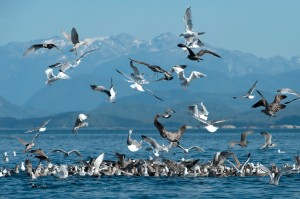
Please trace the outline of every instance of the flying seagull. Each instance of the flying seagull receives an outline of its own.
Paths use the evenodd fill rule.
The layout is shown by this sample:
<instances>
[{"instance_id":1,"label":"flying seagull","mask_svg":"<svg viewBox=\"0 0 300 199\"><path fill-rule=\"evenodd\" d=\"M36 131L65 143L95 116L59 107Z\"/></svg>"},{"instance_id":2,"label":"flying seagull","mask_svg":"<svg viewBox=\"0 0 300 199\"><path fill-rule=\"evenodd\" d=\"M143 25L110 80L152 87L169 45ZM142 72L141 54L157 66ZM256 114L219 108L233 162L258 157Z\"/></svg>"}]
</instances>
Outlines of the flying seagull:
<instances>
[{"instance_id":1,"label":"flying seagull","mask_svg":"<svg viewBox=\"0 0 300 199\"><path fill-rule=\"evenodd\" d=\"M53 74L53 70L54 69L50 68L45 71L45 72L47 79L45 83L45 84L50 85L52 85L52 83L58 80L63 79L69 79L70 77L63 72L60 72L56 75Z\"/></svg>"},{"instance_id":2,"label":"flying seagull","mask_svg":"<svg viewBox=\"0 0 300 199\"><path fill-rule=\"evenodd\" d=\"M107 94L108 98L108 102L113 103L117 102L116 101L116 93L117 93L114 89L113 85L113 81L111 77L111 85L109 90L108 90L103 86L99 86L92 84L94 85L90 85L91 89L93 89L95 91L103 92L103 93Z\"/></svg>"},{"instance_id":3,"label":"flying seagull","mask_svg":"<svg viewBox=\"0 0 300 199\"><path fill-rule=\"evenodd\" d=\"M43 124L33 129L25 131L24 133L28 133L36 131L40 132L44 132L46 129L46 125L49 123L51 119L46 120L48 121L43 122Z\"/></svg>"},{"instance_id":4,"label":"flying seagull","mask_svg":"<svg viewBox=\"0 0 300 199\"><path fill-rule=\"evenodd\" d=\"M259 148L262 149L278 146L276 145L278 144L273 143L272 140L272 134L271 134L267 132L260 132L261 135L264 136L265 140L265 143Z\"/></svg>"},{"instance_id":5,"label":"flying seagull","mask_svg":"<svg viewBox=\"0 0 300 199\"><path fill-rule=\"evenodd\" d=\"M208 131L212 133L216 132L219 128L220 127L215 126L215 124L222 123L226 121L231 120L231 119L213 120L212 121L206 120L204 120L198 117L193 116L194 118L203 123L207 126L203 127L208 130ZM235 119L234 117L233 119Z\"/></svg>"},{"instance_id":6,"label":"flying seagull","mask_svg":"<svg viewBox=\"0 0 300 199\"><path fill-rule=\"evenodd\" d=\"M156 73L168 73L168 72L159 66L155 65L148 64L148 63L136 60L129 58L131 61L147 66L149 69Z\"/></svg>"},{"instance_id":7,"label":"flying seagull","mask_svg":"<svg viewBox=\"0 0 300 199\"><path fill-rule=\"evenodd\" d=\"M134 83L130 85L131 88L138 91L143 92L145 91L141 84L131 77L127 75L116 69L117 72L121 74L125 77L129 79L125 79L125 81L132 83ZM145 89L149 92L156 98L162 101L163 101L163 99L157 96L154 92L149 89Z\"/></svg>"},{"instance_id":8,"label":"flying seagull","mask_svg":"<svg viewBox=\"0 0 300 199\"><path fill-rule=\"evenodd\" d=\"M192 116L197 117L195 118L200 118L204 120L207 120L208 119L208 115L209 113L203 103L202 101L200 104L202 108L201 109L201 110L198 109L198 105L196 104L195 104L188 106L188 110L192 112Z\"/></svg>"},{"instance_id":9,"label":"flying seagull","mask_svg":"<svg viewBox=\"0 0 300 199\"><path fill-rule=\"evenodd\" d=\"M175 132L173 132L167 131L165 127L158 121L158 119L160 116L158 113L154 118L154 124L155 126L158 130L161 136L161 137L165 138L171 142L179 142L180 139L186 130L186 125L184 125L180 126L178 130Z\"/></svg>"},{"instance_id":10,"label":"flying seagull","mask_svg":"<svg viewBox=\"0 0 300 199\"><path fill-rule=\"evenodd\" d=\"M72 52L74 51L77 56L77 49L82 45L88 45L87 42L83 41L80 41L79 38L78 34L75 28L73 27L71 31L71 35L67 34L68 33L63 32L64 37L68 40L72 42L73 46L73 48L69 51Z\"/></svg>"},{"instance_id":11,"label":"flying seagull","mask_svg":"<svg viewBox=\"0 0 300 199\"><path fill-rule=\"evenodd\" d=\"M169 152L169 151L172 146L171 142L169 146L167 146L161 145L156 142L156 140L150 137L142 135L143 136L141 136L143 140L149 144L152 147L153 153L157 158L159 155L159 153L160 151Z\"/></svg>"},{"instance_id":12,"label":"flying seagull","mask_svg":"<svg viewBox=\"0 0 300 199\"><path fill-rule=\"evenodd\" d=\"M230 142L230 146L228 147L232 148L236 145L238 145L242 147L247 147L247 146L249 142L250 141L246 140L246 138L248 135L253 133L255 131L250 130L248 131L246 131L241 134L241 138L240 141L232 141Z\"/></svg>"},{"instance_id":13,"label":"flying seagull","mask_svg":"<svg viewBox=\"0 0 300 199\"><path fill-rule=\"evenodd\" d=\"M132 130L131 128L128 133L127 144L128 149L133 152L135 152L141 149L142 147L142 139L139 143L138 141L131 138L131 135L133 131Z\"/></svg>"},{"instance_id":14,"label":"flying seagull","mask_svg":"<svg viewBox=\"0 0 300 199\"><path fill-rule=\"evenodd\" d=\"M89 117L87 115L83 114L79 114L75 122L72 132L78 134L78 132L79 128L83 127L88 126L88 123L83 121L85 120Z\"/></svg>"},{"instance_id":15,"label":"flying seagull","mask_svg":"<svg viewBox=\"0 0 300 199\"><path fill-rule=\"evenodd\" d=\"M294 101L299 100L300 100L300 93L297 92L289 88L284 88L277 90L278 93L285 94L289 94L297 96L297 98L296 98L284 103L284 104L288 104Z\"/></svg>"},{"instance_id":16,"label":"flying seagull","mask_svg":"<svg viewBox=\"0 0 300 199\"><path fill-rule=\"evenodd\" d=\"M206 75L197 71L192 71L189 77L185 77L184 71L185 70L180 67L176 66L172 67L177 74L180 81L181 79L181 83L180 84L186 89L189 85L192 80L198 78L206 77Z\"/></svg>"},{"instance_id":17,"label":"flying seagull","mask_svg":"<svg viewBox=\"0 0 300 199\"><path fill-rule=\"evenodd\" d=\"M185 28L185 32L182 33L178 36L183 36L186 41L186 45L191 48L196 48L203 47L204 45L198 37L198 35L201 35L205 33L203 32L194 32L193 29L192 16L191 11L191 7L188 7L185 12L184 16Z\"/></svg>"},{"instance_id":18,"label":"flying seagull","mask_svg":"<svg viewBox=\"0 0 300 199\"><path fill-rule=\"evenodd\" d=\"M255 98L254 94L253 96L252 94L257 84L257 81L256 81L246 94L241 96L236 97L232 97L235 99L240 98L247 98L251 100Z\"/></svg>"},{"instance_id":19,"label":"flying seagull","mask_svg":"<svg viewBox=\"0 0 300 199\"><path fill-rule=\"evenodd\" d=\"M75 60L64 62L58 62L47 67L52 68L59 68L60 73L61 72L64 72L70 68L74 68L78 66L81 62L82 58L95 51L99 49L100 48L94 49L84 52L79 58L78 58Z\"/></svg>"},{"instance_id":20,"label":"flying seagull","mask_svg":"<svg viewBox=\"0 0 300 199\"><path fill-rule=\"evenodd\" d=\"M15 136L12 136L12 137L17 139L21 144L25 146L24 152L28 152L33 146L35 146L34 142L37 137L39 136L39 132L36 133L36 134L30 142L27 142L20 138Z\"/></svg>"},{"instance_id":21,"label":"flying seagull","mask_svg":"<svg viewBox=\"0 0 300 199\"><path fill-rule=\"evenodd\" d=\"M51 151L52 153L56 152L63 153L65 157L66 157L73 153L80 157L81 157L81 153L77 150L74 149L70 151L65 151L61 149L55 149Z\"/></svg>"},{"instance_id":22,"label":"flying seagull","mask_svg":"<svg viewBox=\"0 0 300 199\"><path fill-rule=\"evenodd\" d=\"M195 53L187 46L184 44L178 44L177 46L181 48L186 48L188 50L189 54L187 57L189 59L193 61L199 61L204 59L200 58L205 54L210 54L217 57L221 58L221 56L211 51L205 49L201 49L199 52Z\"/></svg>"},{"instance_id":23,"label":"flying seagull","mask_svg":"<svg viewBox=\"0 0 300 199\"><path fill-rule=\"evenodd\" d=\"M288 96L284 95L276 95L274 101L272 103L268 103L268 102L263 96L260 91L256 90L261 97L262 99L258 101L258 102L253 105L252 104L252 108L256 108L261 106L266 107L262 110L261 110L263 113L269 116L273 117L277 116L275 114L280 110L285 108L287 106L285 105L280 103L281 100L286 98Z\"/></svg>"},{"instance_id":24,"label":"flying seagull","mask_svg":"<svg viewBox=\"0 0 300 199\"><path fill-rule=\"evenodd\" d=\"M183 150L184 153L189 153L189 151L194 150L198 152L204 152L205 151L202 147L196 146L192 146L188 148L184 148L182 145L178 144L178 147Z\"/></svg>"},{"instance_id":25,"label":"flying seagull","mask_svg":"<svg viewBox=\"0 0 300 199\"><path fill-rule=\"evenodd\" d=\"M49 49L55 48L63 54L63 52L54 44L50 43L50 44L45 43L43 44L35 44L31 46L31 47L27 49L23 55L24 56L26 56L34 52L39 49L44 48L48 49L51 50Z\"/></svg>"}]
</instances>

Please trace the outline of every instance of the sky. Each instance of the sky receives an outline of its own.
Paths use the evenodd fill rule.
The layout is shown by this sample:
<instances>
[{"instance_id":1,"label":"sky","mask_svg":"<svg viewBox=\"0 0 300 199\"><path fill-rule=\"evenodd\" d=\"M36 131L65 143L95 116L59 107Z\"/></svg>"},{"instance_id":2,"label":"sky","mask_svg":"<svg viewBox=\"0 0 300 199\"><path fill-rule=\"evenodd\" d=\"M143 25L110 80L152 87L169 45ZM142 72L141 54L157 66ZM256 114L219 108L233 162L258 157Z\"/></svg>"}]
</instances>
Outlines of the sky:
<instances>
[{"instance_id":1,"label":"sky","mask_svg":"<svg viewBox=\"0 0 300 199\"><path fill-rule=\"evenodd\" d=\"M95 37L115 35L126 33L140 39L149 41L162 33L171 32L177 35L184 31L183 15L187 7L191 7L194 30L206 33L200 37L204 43L214 47L240 51L253 54L259 57L268 58L279 55L288 58L300 55L300 26L298 22L300 18L300 1L295 0L182 0L60 0L0 0L1 4L0 11L0 47L10 42L26 42L38 39L45 39L54 36L62 36L61 31L69 32L75 27L81 39Z\"/></svg>"}]
</instances>

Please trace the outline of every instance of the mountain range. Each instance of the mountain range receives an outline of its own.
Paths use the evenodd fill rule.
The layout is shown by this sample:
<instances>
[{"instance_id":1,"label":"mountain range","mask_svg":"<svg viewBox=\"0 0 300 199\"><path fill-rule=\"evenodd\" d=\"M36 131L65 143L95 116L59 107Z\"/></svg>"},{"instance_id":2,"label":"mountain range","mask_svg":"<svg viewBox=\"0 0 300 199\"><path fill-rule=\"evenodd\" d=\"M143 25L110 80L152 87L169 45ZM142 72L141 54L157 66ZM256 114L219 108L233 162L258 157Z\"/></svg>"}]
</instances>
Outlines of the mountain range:
<instances>
[{"instance_id":1,"label":"mountain range","mask_svg":"<svg viewBox=\"0 0 300 199\"><path fill-rule=\"evenodd\" d=\"M260 113L260 108L252 109L251 105L260 99L259 94L251 101L244 99L235 99L231 97L245 94L257 79L257 90L261 91L268 100L272 101L278 88L288 87L300 91L299 79L300 69L299 55L289 59L278 56L270 58L260 58L248 53L217 48L206 44L205 48L218 53L223 58L218 58L208 55L203 56L204 61L196 62L187 59L187 53L176 46L184 41L171 33L165 33L156 37L151 41L140 40L131 35L121 34L116 36L89 38L85 39L89 45L80 48L78 54L85 52L90 49L97 49L97 50L83 58L79 66L66 72L72 78L68 80L59 80L50 86L45 84L46 79L45 70L52 64L63 61L74 60L78 57L69 51L71 44L61 37L57 36L52 38L35 40L26 43L12 42L0 48L0 55L2 75L0 82L0 114L2 127L7 127L11 124L29 127L47 118L53 118L50 124L54 127L72 126L78 112L84 112L90 114L90 127L106 127L104 128L129 126L140 127L153 127L152 118L156 114L171 106L176 112L173 117L165 122L173 126L183 123L194 125L199 125L188 113L186 106L204 101L213 119L237 117L234 123L245 126L280 124L284 121L297 125L293 118L300 117L298 102L291 103L286 109L279 112L278 117L270 119L266 116ZM148 92L143 93L132 90L122 75L118 74L115 68L129 75L133 71L129 66L129 58L131 58L160 66L168 71L174 66L180 64L188 65L185 71L187 76L193 71L199 71L205 73L207 77L192 81L187 89L182 88L175 73L173 81L154 81L162 76L156 75L145 66L136 64L139 69L151 83L145 86L165 100L160 102ZM117 92L117 103L113 104L106 102L107 98L106 94L94 92L90 88L90 84L98 84L109 88L111 77ZM22 56L28 47L37 43L55 43L64 53L54 50L39 50L29 56ZM288 96L289 100L293 96Z\"/></svg>"}]
</instances>

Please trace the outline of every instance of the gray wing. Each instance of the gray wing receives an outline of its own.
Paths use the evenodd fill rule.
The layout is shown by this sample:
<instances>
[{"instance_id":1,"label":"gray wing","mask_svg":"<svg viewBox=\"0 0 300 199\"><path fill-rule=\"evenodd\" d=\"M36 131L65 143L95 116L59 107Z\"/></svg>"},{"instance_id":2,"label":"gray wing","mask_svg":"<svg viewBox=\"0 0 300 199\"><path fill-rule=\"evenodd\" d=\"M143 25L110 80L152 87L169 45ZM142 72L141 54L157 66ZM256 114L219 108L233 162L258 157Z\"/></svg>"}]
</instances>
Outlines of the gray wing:
<instances>
[{"instance_id":1,"label":"gray wing","mask_svg":"<svg viewBox=\"0 0 300 199\"><path fill-rule=\"evenodd\" d=\"M77 156L82 157L80 152L77 150L72 150L68 152L70 153L68 154L75 153Z\"/></svg>"},{"instance_id":2,"label":"gray wing","mask_svg":"<svg viewBox=\"0 0 300 199\"><path fill-rule=\"evenodd\" d=\"M115 69L116 71L129 79L135 82L134 79L123 73L117 69Z\"/></svg>"},{"instance_id":3,"label":"gray wing","mask_svg":"<svg viewBox=\"0 0 300 199\"><path fill-rule=\"evenodd\" d=\"M100 48L95 48L97 49L93 49L86 52L81 55L76 61L80 60L81 59L87 55L90 54L95 51L99 49Z\"/></svg>"},{"instance_id":4,"label":"gray wing","mask_svg":"<svg viewBox=\"0 0 300 199\"><path fill-rule=\"evenodd\" d=\"M222 57L216 53L213 52L209 50L203 49L201 50L196 54L200 56L201 56L207 53L220 58Z\"/></svg>"},{"instance_id":5,"label":"gray wing","mask_svg":"<svg viewBox=\"0 0 300 199\"><path fill-rule=\"evenodd\" d=\"M43 48L43 44L34 44L36 45L32 45L31 47L27 49L23 55L24 56L28 55L32 53L36 50L42 48Z\"/></svg>"},{"instance_id":6,"label":"gray wing","mask_svg":"<svg viewBox=\"0 0 300 199\"><path fill-rule=\"evenodd\" d=\"M290 94L295 95L299 97L300 97L300 93L297 92L289 88L283 88L276 91L282 94Z\"/></svg>"},{"instance_id":7,"label":"gray wing","mask_svg":"<svg viewBox=\"0 0 300 199\"><path fill-rule=\"evenodd\" d=\"M163 99L159 97L150 90L149 89L145 89L148 91L156 98L162 101L165 101Z\"/></svg>"},{"instance_id":8,"label":"gray wing","mask_svg":"<svg viewBox=\"0 0 300 199\"><path fill-rule=\"evenodd\" d=\"M21 144L25 146L25 145L29 143L20 138L15 136L12 136L12 137L17 139Z\"/></svg>"},{"instance_id":9,"label":"gray wing","mask_svg":"<svg viewBox=\"0 0 300 199\"><path fill-rule=\"evenodd\" d=\"M65 151L61 149L55 149L51 151L52 153L57 152L58 152L62 153L66 155L69 154Z\"/></svg>"},{"instance_id":10,"label":"gray wing","mask_svg":"<svg viewBox=\"0 0 300 199\"><path fill-rule=\"evenodd\" d=\"M249 95L252 94L257 84L257 80L249 90L248 93Z\"/></svg>"},{"instance_id":11,"label":"gray wing","mask_svg":"<svg viewBox=\"0 0 300 199\"><path fill-rule=\"evenodd\" d=\"M79 37L77 32L75 28L73 27L71 31L71 40L74 45L78 43L79 43Z\"/></svg>"},{"instance_id":12,"label":"gray wing","mask_svg":"<svg viewBox=\"0 0 300 199\"><path fill-rule=\"evenodd\" d=\"M187 8L184 16L185 26L186 32L187 30L192 31L193 27L192 20L191 11L191 7Z\"/></svg>"},{"instance_id":13,"label":"gray wing","mask_svg":"<svg viewBox=\"0 0 300 199\"><path fill-rule=\"evenodd\" d=\"M133 65L133 61L131 59L130 64L130 65L134 72L134 74L139 75L140 73L137 67Z\"/></svg>"},{"instance_id":14,"label":"gray wing","mask_svg":"<svg viewBox=\"0 0 300 199\"><path fill-rule=\"evenodd\" d=\"M160 146L153 138L146 136L143 135L141 136L144 141L145 141L154 148L160 148Z\"/></svg>"}]
</instances>

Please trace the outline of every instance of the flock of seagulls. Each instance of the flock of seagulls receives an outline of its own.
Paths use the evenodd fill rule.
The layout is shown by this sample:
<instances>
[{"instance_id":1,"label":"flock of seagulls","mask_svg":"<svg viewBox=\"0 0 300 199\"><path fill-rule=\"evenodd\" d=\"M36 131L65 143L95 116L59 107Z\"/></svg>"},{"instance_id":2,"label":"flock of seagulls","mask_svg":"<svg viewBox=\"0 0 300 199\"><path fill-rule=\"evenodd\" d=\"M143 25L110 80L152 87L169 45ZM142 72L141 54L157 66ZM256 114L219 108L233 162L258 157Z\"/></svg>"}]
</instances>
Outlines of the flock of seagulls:
<instances>
[{"instance_id":1,"label":"flock of seagulls","mask_svg":"<svg viewBox=\"0 0 300 199\"><path fill-rule=\"evenodd\" d=\"M250 162L251 154L248 154L246 161L241 164L233 150L237 145L243 148L247 148L249 141L247 137L255 132L252 130L248 130L242 133L239 141L233 141L229 142L228 150L216 152L211 161L204 163L200 163L198 159L183 160L178 162L170 159L166 159L162 154L171 152L173 148L177 148L181 149L183 153L190 153L194 152L201 153L206 150L199 146L193 146L183 147L180 141L187 130L187 124L182 124L176 131L172 131L166 128L162 121L167 120L176 112L169 108L162 114L157 114L154 116L153 123L159 134L161 139L168 142L166 146L149 136L141 135L139 140L133 139L133 129L128 130L127 144L128 150L134 153L144 148L142 143L146 142L149 147L145 149L155 156L146 160L140 159L126 159L125 154L115 153L117 160L104 160L105 153L100 154L97 158L91 158L86 161L78 150L74 149L69 151L62 149L55 149L46 154L41 148L34 149L36 140L42 132L46 131L46 126L51 120L47 120L41 125L33 129L28 130L24 133L36 132L31 141L26 141L16 136L12 136L16 139L25 147L23 152L31 154L21 165L17 165L15 169L10 169L0 170L0 177L7 176L20 173L19 169L27 173L33 179L43 176L47 176L52 175L58 178L66 178L72 175L88 175L92 176L111 175L144 176L210 176L214 177L239 176L270 176L270 183L274 185L278 185L280 177L285 174L293 174L300 173L300 159L299 155L295 156L293 165L285 165L281 167L274 165L270 168L260 164L254 164ZM187 78L184 71L187 65L176 65L167 70L160 66L129 58L129 65L133 71L129 76L118 69L115 69L117 73L122 75L131 88L139 92L148 92L158 100L163 101L163 99L146 87L149 83L160 81L170 81L174 79L173 73L176 73L181 86L186 89L193 80L206 77L206 75L197 71L192 71ZM211 55L218 58L222 57L218 54L204 48L204 44L198 37L205 32L194 32L193 27L191 11L191 7L186 9L184 16L185 31L179 35L184 37L185 43L176 44L178 47L184 49L183 53L187 51L189 60L198 62L202 61L205 54ZM300 99L300 93L288 88L279 89L272 104L266 100L260 91L256 90L257 84L257 80L246 94L237 97L233 97L234 99L245 98L252 101L255 97L253 93L255 89L262 99L252 105L252 108L265 107L261 111L268 116L275 117L278 112L286 107L287 104ZM85 56L96 51L98 49L93 49L85 52L76 59L71 61L64 62L64 61L50 65L45 71L47 80L46 84L51 85L58 80L71 78L66 73L68 69L77 67ZM197 120L208 132L212 133L216 132L219 128L216 124L222 123L236 118L213 120L209 120L209 112L202 101L200 110L197 104L193 104L187 107L191 117ZM109 89L101 85L90 84L90 88L96 92L105 93L108 98L107 103L116 103L116 99L117 91L114 86L112 76ZM78 49L83 45L88 45L86 41L79 40L79 36L75 28L72 27L71 34L63 33L64 37L72 43L72 47L69 51L78 55ZM80 159L76 165L58 164L53 163L47 154L60 153L65 157L71 156L71 154ZM35 44L31 46L25 51L24 56L28 56L34 52L42 48L50 49L55 48L59 53L66 54L54 44ZM87 120L89 116L83 113L79 113L76 119L72 131L74 134L78 134L79 129L88 126ZM272 142L272 135L267 132L259 133L264 137L265 141L260 147L261 151L278 145ZM139 67L145 66L154 73L154 77L159 78L154 81L150 81L145 78L148 76L140 72ZM289 94L298 97L283 104L281 103ZM38 164L35 169L31 163L34 159L38 159ZM3 158L5 162L9 161L7 153L4 153ZM191 49L202 48L196 53ZM59 70L56 76L53 72L54 69ZM235 164L229 160L230 156L234 160Z\"/></svg>"}]
</instances>

